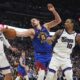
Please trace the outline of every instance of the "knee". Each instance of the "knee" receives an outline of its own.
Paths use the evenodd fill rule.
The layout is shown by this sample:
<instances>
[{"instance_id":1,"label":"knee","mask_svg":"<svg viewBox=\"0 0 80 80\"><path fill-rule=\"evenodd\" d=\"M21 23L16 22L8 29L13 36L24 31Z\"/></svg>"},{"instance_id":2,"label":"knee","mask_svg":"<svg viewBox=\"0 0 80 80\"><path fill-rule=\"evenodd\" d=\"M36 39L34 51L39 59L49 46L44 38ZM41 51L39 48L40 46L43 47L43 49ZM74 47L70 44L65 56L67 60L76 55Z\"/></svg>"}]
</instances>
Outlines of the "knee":
<instances>
[{"instance_id":1,"label":"knee","mask_svg":"<svg viewBox=\"0 0 80 80\"><path fill-rule=\"evenodd\" d=\"M38 75L40 77L44 77L45 75L45 70L39 70Z\"/></svg>"},{"instance_id":2,"label":"knee","mask_svg":"<svg viewBox=\"0 0 80 80\"><path fill-rule=\"evenodd\" d=\"M47 75L45 80L54 80L54 74L56 73L48 71L47 74Z\"/></svg>"},{"instance_id":3,"label":"knee","mask_svg":"<svg viewBox=\"0 0 80 80\"><path fill-rule=\"evenodd\" d=\"M73 71L71 70L66 70L64 74L65 74L65 76L66 80L73 80Z\"/></svg>"},{"instance_id":4,"label":"knee","mask_svg":"<svg viewBox=\"0 0 80 80\"><path fill-rule=\"evenodd\" d=\"M37 80L44 80L45 74L45 70L39 70L38 75L38 76Z\"/></svg>"},{"instance_id":5,"label":"knee","mask_svg":"<svg viewBox=\"0 0 80 80\"><path fill-rule=\"evenodd\" d=\"M24 75L25 80L29 80L29 78L27 74L25 77Z\"/></svg>"},{"instance_id":6,"label":"knee","mask_svg":"<svg viewBox=\"0 0 80 80\"><path fill-rule=\"evenodd\" d=\"M20 76L17 76L15 80L20 80Z\"/></svg>"}]
</instances>

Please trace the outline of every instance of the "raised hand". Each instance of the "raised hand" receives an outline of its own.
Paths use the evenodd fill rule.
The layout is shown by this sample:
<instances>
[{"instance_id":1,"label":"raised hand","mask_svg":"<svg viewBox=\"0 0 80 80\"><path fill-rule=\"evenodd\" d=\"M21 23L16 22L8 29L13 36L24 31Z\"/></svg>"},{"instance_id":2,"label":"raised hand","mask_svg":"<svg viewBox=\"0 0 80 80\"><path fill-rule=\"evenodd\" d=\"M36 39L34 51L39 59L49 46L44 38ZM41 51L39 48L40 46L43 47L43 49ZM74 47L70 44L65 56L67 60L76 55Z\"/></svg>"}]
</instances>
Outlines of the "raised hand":
<instances>
[{"instance_id":1,"label":"raised hand","mask_svg":"<svg viewBox=\"0 0 80 80\"><path fill-rule=\"evenodd\" d=\"M49 11L51 11L51 12L55 10L54 6L52 5L54 4L49 3L47 6Z\"/></svg>"}]
</instances>

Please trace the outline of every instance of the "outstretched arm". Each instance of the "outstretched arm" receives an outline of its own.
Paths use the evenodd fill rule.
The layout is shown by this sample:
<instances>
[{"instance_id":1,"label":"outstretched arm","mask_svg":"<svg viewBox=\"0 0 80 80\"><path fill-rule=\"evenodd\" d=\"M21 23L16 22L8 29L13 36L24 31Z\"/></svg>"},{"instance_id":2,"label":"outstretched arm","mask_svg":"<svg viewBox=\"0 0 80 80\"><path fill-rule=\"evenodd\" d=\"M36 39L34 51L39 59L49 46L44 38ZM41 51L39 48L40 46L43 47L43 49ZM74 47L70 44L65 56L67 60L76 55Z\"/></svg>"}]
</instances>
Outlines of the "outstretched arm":
<instances>
[{"instance_id":1,"label":"outstretched arm","mask_svg":"<svg viewBox=\"0 0 80 80\"><path fill-rule=\"evenodd\" d=\"M61 23L61 19L59 15L52 4L48 4L48 9L51 13L52 11L53 16L54 14L55 19L49 22L44 24L44 26L48 29L49 29L56 26L60 23Z\"/></svg>"},{"instance_id":2,"label":"outstretched arm","mask_svg":"<svg viewBox=\"0 0 80 80\"><path fill-rule=\"evenodd\" d=\"M33 37L35 33L34 29L30 28L32 29L26 29L18 28L10 26L7 25L7 28L10 28L15 30L16 32L16 36L19 37L29 37L33 38Z\"/></svg>"}]
</instances>

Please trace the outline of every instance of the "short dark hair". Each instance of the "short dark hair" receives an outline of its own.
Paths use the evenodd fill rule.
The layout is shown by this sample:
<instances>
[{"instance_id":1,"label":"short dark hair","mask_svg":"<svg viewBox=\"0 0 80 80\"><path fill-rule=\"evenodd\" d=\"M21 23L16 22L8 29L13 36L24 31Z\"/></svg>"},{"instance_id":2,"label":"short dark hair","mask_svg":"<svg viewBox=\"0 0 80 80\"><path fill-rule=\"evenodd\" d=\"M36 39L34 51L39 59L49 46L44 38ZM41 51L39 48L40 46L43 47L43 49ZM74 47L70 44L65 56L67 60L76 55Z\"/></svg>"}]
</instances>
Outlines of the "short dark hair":
<instances>
[{"instance_id":1,"label":"short dark hair","mask_svg":"<svg viewBox=\"0 0 80 80\"><path fill-rule=\"evenodd\" d=\"M73 19L70 19L73 24L74 24L73 27L74 30L77 31L79 27L79 25L77 21Z\"/></svg>"}]
</instances>

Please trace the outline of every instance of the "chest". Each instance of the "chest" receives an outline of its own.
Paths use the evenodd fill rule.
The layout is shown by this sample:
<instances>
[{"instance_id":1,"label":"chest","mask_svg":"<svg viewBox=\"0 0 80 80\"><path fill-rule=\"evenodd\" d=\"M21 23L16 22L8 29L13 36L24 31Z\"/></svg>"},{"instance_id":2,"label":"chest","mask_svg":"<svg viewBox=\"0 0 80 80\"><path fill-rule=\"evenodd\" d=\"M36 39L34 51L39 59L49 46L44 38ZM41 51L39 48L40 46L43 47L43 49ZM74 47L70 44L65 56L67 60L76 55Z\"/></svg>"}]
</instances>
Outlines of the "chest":
<instances>
[{"instance_id":1,"label":"chest","mask_svg":"<svg viewBox=\"0 0 80 80\"><path fill-rule=\"evenodd\" d=\"M65 43L74 43L75 41L75 36L77 35L73 34L69 34L65 32L62 32L64 33L60 36L59 41Z\"/></svg>"}]
</instances>

